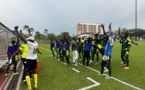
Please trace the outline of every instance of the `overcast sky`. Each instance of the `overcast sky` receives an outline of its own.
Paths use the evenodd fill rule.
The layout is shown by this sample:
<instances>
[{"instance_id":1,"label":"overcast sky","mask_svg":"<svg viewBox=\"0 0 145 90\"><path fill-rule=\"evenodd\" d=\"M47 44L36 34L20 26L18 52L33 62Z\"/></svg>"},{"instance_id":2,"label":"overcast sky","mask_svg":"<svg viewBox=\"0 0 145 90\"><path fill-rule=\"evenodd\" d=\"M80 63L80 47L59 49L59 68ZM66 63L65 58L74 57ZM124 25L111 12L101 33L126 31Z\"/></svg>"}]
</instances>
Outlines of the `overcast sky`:
<instances>
[{"instance_id":1,"label":"overcast sky","mask_svg":"<svg viewBox=\"0 0 145 90\"><path fill-rule=\"evenodd\" d=\"M20 29L22 29L24 25L28 25L38 31L42 33L44 32L44 29L48 29L49 33L52 33L59 34L64 31L68 31L71 35L76 34L77 27L75 26L79 23L91 23L95 24L100 23L104 24L106 29L111 21L113 30L118 29L118 27L127 28L134 28L135 26L135 0L0 0L0 21L12 30L15 25L19 25ZM145 0L137 0L138 2L138 28L142 28L145 29Z\"/></svg>"}]
</instances>

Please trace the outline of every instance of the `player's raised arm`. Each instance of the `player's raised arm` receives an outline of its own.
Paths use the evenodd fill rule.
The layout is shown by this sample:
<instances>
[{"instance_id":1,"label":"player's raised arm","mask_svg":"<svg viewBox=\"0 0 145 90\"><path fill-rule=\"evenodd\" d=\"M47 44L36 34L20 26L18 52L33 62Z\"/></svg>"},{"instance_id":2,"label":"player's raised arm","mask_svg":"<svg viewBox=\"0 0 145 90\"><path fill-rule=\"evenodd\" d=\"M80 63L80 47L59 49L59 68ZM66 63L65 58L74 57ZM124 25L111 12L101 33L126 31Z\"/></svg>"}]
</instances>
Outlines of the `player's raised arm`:
<instances>
[{"instance_id":1,"label":"player's raised arm","mask_svg":"<svg viewBox=\"0 0 145 90\"><path fill-rule=\"evenodd\" d=\"M26 43L27 42L20 34L16 28L15 30L18 36L22 41Z\"/></svg>"},{"instance_id":2,"label":"player's raised arm","mask_svg":"<svg viewBox=\"0 0 145 90\"><path fill-rule=\"evenodd\" d=\"M105 29L103 24L101 24L101 26L103 30L104 36L106 34Z\"/></svg>"},{"instance_id":3,"label":"player's raised arm","mask_svg":"<svg viewBox=\"0 0 145 90\"><path fill-rule=\"evenodd\" d=\"M120 26L118 29L118 34L121 39L120 28Z\"/></svg>"},{"instance_id":4,"label":"player's raised arm","mask_svg":"<svg viewBox=\"0 0 145 90\"><path fill-rule=\"evenodd\" d=\"M17 39L16 45L19 45L19 38L17 34L14 35L18 38ZM14 27L15 31L19 29L18 28L20 27L16 26Z\"/></svg>"},{"instance_id":5,"label":"player's raised arm","mask_svg":"<svg viewBox=\"0 0 145 90\"><path fill-rule=\"evenodd\" d=\"M28 29L28 32L31 37L32 35L30 29Z\"/></svg>"}]
</instances>

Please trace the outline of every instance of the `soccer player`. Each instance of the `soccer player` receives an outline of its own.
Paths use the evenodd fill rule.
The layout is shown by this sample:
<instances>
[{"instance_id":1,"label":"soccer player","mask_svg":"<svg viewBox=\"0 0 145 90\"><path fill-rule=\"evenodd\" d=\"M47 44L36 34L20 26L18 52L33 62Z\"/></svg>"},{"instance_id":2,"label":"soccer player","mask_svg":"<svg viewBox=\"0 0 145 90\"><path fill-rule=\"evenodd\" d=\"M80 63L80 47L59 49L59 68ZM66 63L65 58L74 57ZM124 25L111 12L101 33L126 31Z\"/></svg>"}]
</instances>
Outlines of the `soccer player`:
<instances>
[{"instance_id":1,"label":"soccer player","mask_svg":"<svg viewBox=\"0 0 145 90\"><path fill-rule=\"evenodd\" d=\"M51 39L50 43L50 47L52 54L53 58L55 58L55 52L54 54L55 47L54 43Z\"/></svg>"},{"instance_id":2,"label":"soccer player","mask_svg":"<svg viewBox=\"0 0 145 90\"><path fill-rule=\"evenodd\" d=\"M76 39L73 37L71 42L73 55L73 65L77 66L78 54L78 50L77 52L78 45L76 43Z\"/></svg>"},{"instance_id":3,"label":"soccer player","mask_svg":"<svg viewBox=\"0 0 145 90\"><path fill-rule=\"evenodd\" d=\"M94 61L94 57L96 54L96 64L98 64L99 56L99 49L97 47L98 44L100 44L99 32L98 34L94 34L95 38L94 37L94 42L95 46L93 46L92 55L92 61Z\"/></svg>"},{"instance_id":4,"label":"soccer player","mask_svg":"<svg viewBox=\"0 0 145 90\"><path fill-rule=\"evenodd\" d=\"M41 53L38 48L38 44L35 40L33 36L31 36L28 38L26 39L28 40L23 39L20 35L18 31L16 31L20 39L26 43L27 43L29 50L28 48L28 53L26 59L27 59L26 62L26 67L25 72L26 70L26 74L25 78L28 86L28 90L32 90L30 76L29 75L31 71L33 73L34 81L34 90L38 90L38 77L36 71L37 56L37 52L41 54Z\"/></svg>"},{"instance_id":5,"label":"soccer player","mask_svg":"<svg viewBox=\"0 0 145 90\"><path fill-rule=\"evenodd\" d=\"M78 60L81 60L82 56L82 49L81 45L82 41L81 43L81 38L78 38L77 42L76 40L76 43L78 47Z\"/></svg>"},{"instance_id":6,"label":"soccer player","mask_svg":"<svg viewBox=\"0 0 145 90\"><path fill-rule=\"evenodd\" d=\"M62 54L62 61L64 61L64 56L66 58L67 64L65 65L69 66L69 43L67 39L63 44L65 45L63 45Z\"/></svg>"},{"instance_id":7,"label":"soccer player","mask_svg":"<svg viewBox=\"0 0 145 90\"><path fill-rule=\"evenodd\" d=\"M58 40L56 40L56 57L58 60L59 56L59 50L60 44Z\"/></svg>"},{"instance_id":8,"label":"soccer player","mask_svg":"<svg viewBox=\"0 0 145 90\"><path fill-rule=\"evenodd\" d=\"M18 53L16 53L15 57L14 55L12 59L10 59L10 58L19 47L20 43L19 45L19 40L16 34L17 40L17 42L14 40L11 41L12 46L8 46L7 56L8 56L9 63L6 70L5 75L6 76L8 76L9 69L12 64L14 64L13 71L13 75L17 75L19 73L17 72L16 71L17 63L18 59L18 55L17 57Z\"/></svg>"},{"instance_id":9,"label":"soccer player","mask_svg":"<svg viewBox=\"0 0 145 90\"><path fill-rule=\"evenodd\" d=\"M107 79L111 78L111 58L112 52L112 48L114 44L114 41L112 37L111 38L112 34L110 33L108 34L110 35L105 38L108 40L106 44L106 46L104 52L104 53L101 64L101 70L100 75L103 75L104 71L104 67L106 66L107 63L107 68L109 72L108 73L109 75L105 78Z\"/></svg>"},{"instance_id":10,"label":"soccer player","mask_svg":"<svg viewBox=\"0 0 145 90\"><path fill-rule=\"evenodd\" d=\"M87 58L87 66L89 66L90 55L91 47L93 46L92 42L92 38L90 37L88 37L88 39L84 48L84 52L83 61L83 66L85 65L85 61Z\"/></svg>"},{"instance_id":11,"label":"soccer player","mask_svg":"<svg viewBox=\"0 0 145 90\"><path fill-rule=\"evenodd\" d=\"M128 36L129 36L127 32L126 34L125 32L124 37L121 37L120 42L122 44L121 53L121 58L123 62L123 65L121 65L125 68L123 69L129 69L129 50L131 46L131 42L132 43L136 45L138 45L138 44L132 41Z\"/></svg>"},{"instance_id":12,"label":"soccer player","mask_svg":"<svg viewBox=\"0 0 145 90\"><path fill-rule=\"evenodd\" d=\"M8 76L9 69L12 64L14 64L13 71L13 75L17 75L18 73L17 71L16 73L17 62L18 58L16 54L12 59L12 61L10 58L16 50L17 50L18 46L18 42L17 45L15 40L11 40L13 41L11 42L12 46L8 46L8 50L7 53L8 59L10 59L9 62L9 63L6 70L5 75L6 76ZM15 46L15 44L16 44L16 45Z\"/></svg>"}]
</instances>

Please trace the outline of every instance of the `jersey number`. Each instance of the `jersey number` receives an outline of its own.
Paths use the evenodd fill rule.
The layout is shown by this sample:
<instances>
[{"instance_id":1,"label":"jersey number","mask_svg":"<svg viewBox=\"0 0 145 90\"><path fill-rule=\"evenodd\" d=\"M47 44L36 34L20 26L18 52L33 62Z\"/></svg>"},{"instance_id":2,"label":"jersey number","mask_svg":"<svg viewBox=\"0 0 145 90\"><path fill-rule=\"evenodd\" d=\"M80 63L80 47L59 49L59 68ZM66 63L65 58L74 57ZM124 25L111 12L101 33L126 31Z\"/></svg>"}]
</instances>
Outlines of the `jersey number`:
<instances>
[{"instance_id":1,"label":"jersey number","mask_svg":"<svg viewBox=\"0 0 145 90\"><path fill-rule=\"evenodd\" d=\"M33 53L34 54L36 54L38 49L36 48L34 48Z\"/></svg>"}]
</instances>

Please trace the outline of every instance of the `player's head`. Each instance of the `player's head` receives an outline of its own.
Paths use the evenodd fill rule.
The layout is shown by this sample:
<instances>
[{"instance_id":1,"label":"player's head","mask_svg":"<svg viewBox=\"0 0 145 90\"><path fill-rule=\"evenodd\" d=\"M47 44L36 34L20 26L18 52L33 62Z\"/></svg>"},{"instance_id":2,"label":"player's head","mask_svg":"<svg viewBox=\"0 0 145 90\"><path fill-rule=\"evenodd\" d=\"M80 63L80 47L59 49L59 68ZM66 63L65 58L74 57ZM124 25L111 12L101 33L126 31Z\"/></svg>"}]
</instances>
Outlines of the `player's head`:
<instances>
[{"instance_id":1,"label":"player's head","mask_svg":"<svg viewBox=\"0 0 145 90\"><path fill-rule=\"evenodd\" d=\"M28 41L34 42L35 38L33 36L29 36L31 37L27 38Z\"/></svg>"},{"instance_id":2,"label":"player's head","mask_svg":"<svg viewBox=\"0 0 145 90\"><path fill-rule=\"evenodd\" d=\"M92 40L92 38L90 37L88 37L88 42L91 42Z\"/></svg>"},{"instance_id":3,"label":"player's head","mask_svg":"<svg viewBox=\"0 0 145 90\"><path fill-rule=\"evenodd\" d=\"M94 37L97 38L98 38L99 35L98 34L94 34Z\"/></svg>"},{"instance_id":4,"label":"player's head","mask_svg":"<svg viewBox=\"0 0 145 90\"><path fill-rule=\"evenodd\" d=\"M81 41L81 38L79 36L78 40Z\"/></svg>"},{"instance_id":5,"label":"player's head","mask_svg":"<svg viewBox=\"0 0 145 90\"><path fill-rule=\"evenodd\" d=\"M72 40L76 40L75 37L72 37Z\"/></svg>"},{"instance_id":6,"label":"player's head","mask_svg":"<svg viewBox=\"0 0 145 90\"><path fill-rule=\"evenodd\" d=\"M17 42L14 40L12 40L11 43L13 45Z\"/></svg>"},{"instance_id":7,"label":"player's head","mask_svg":"<svg viewBox=\"0 0 145 90\"><path fill-rule=\"evenodd\" d=\"M128 33L124 33L124 37L126 38L130 35Z\"/></svg>"}]
</instances>

